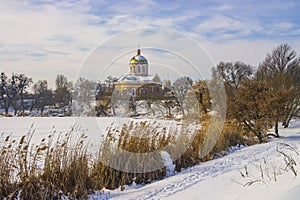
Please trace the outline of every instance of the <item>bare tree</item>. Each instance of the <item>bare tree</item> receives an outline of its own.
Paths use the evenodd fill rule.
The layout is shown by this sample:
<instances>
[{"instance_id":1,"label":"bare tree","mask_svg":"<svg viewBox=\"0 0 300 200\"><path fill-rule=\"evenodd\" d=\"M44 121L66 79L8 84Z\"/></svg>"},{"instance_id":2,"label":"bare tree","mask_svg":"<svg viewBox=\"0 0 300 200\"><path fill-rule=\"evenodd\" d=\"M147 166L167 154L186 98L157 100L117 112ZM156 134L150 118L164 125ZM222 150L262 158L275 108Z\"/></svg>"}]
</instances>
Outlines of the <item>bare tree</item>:
<instances>
[{"instance_id":1,"label":"bare tree","mask_svg":"<svg viewBox=\"0 0 300 200\"><path fill-rule=\"evenodd\" d=\"M235 102L238 95L241 84L245 81L250 80L253 73L253 67L251 66L238 61L239 62L232 63L234 62L221 62L215 67L217 68L212 68L212 75L213 81L211 82L214 82L219 79L220 79L224 82L226 93L226 101L227 111L226 113L228 120L237 118L236 117L236 116L231 114L235 113L230 111L234 108L232 106L232 102Z\"/></svg>"},{"instance_id":2,"label":"bare tree","mask_svg":"<svg viewBox=\"0 0 300 200\"><path fill-rule=\"evenodd\" d=\"M259 66L256 76L257 79L266 81L271 88L273 89L273 93L277 93L277 97L281 95L281 99L279 100L281 105L278 107L273 106L275 111L278 118L275 124L275 133L277 137L279 136L278 129L278 122L283 121L284 127L288 127L290 121L293 117L297 116L300 110L300 79L299 75L300 69L300 59L297 58L296 51L291 48L288 44L282 44L277 47L270 53L267 54L263 62Z\"/></svg>"},{"instance_id":3,"label":"bare tree","mask_svg":"<svg viewBox=\"0 0 300 200\"><path fill-rule=\"evenodd\" d=\"M32 79L28 77L23 74L12 74L11 78L9 80L7 77L4 73L1 73L1 98L4 103L5 111L6 114L8 114L8 110L11 104L14 109L14 115L16 115L18 111L18 100L20 100L21 108L22 112L24 112L24 95L27 88L32 82Z\"/></svg>"},{"instance_id":4,"label":"bare tree","mask_svg":"<svg viewBox=\"0 0 300 200\"><path fill-rule=\"evenodd\" d=\"M277 74L282 74L287 72L291 70L295 70L295 68L298 68L299 64L299 59L297 59L296 55L296 51L291 48L292 47L287 44L282 44L277 47L270 53L268 53L262 63L260 63L259 68L257 72L257 77L263 79L269 78L272 77Z\"/></svg>"},{"instance_id":5,"label":"bare tree","mask_svg":"<svg viewBox=\"0 0 300 200\"><path fill-rule=\"evenodd\" d=\"M172 90L177 98L181 108L183 115L185 114L184 109L185 105L185 97L187 93L191 88L193 84L193 80L189 77L186 76L179 78L173 83Z\"/></svg>"},{"instance_id":6,"label":"bare tree","mask_svg":"<svg viewBox=\"0 0 300 200\"><path fill-rule=\"evenodd\" d=\"M34 96L35 98L30 110L31 113L34 107L35 108L39 109L41 114L43 114L44 109L46 105L51 105L54 103L53 94L52 90L48 89L48 84L47 80L40 80L34 84L33 87Z\"/></svg>"},{"instance_id":7,"label":"bare tree","mask_svg":"<svg viewBox=\"0 0 300 200\"><path fill-rule=\"evenodd\" d=\"M0 83L1 84L0 87L0 105L4 105L3 106L5 110L5 114L8 114L8 110L9 104L8 106L7 90L7 77L4 72L1 72Z\"/></svg>"},{"instance_id":8,"label":"bare tree","mask_svg":"<svg viewBox=\"0 0 300 200\"><path fill-rule=\"evenodd\" d=\"M249 79L253 73L253 68L249 65L247 65L239 61L234 63L230 62L220 62L217 66L217 67L212 69L213 75L213 76L220 75L220 76L225 83L230 86L236 88L238 88L242 80Z\"/></svg>"},{"instance_id":9,"label":"bare tree","mask_svg":"<svg viewBox=\"0 0 300 200\"><path fill-rule=\"evenodd\" d=\"M118 78L110 76L108 76L104 81L104 82L107 86L108 87L112 87L110 88L114 87L114 85L118 80Z\"/></svg>"},{"instance_id":10,"label":"bare tree","mask_svg":"<svg viewBox=\"0 0 300 200\"><path fill-rule=\"evenodd\" d=\"M84 78L80 77L76 82L74 88L74 95L73 93L74 100L74 104L73 106L76 112L75 114L78 115L86 115L90 116L90 115L94 116L95 114L95 100L97 84L95 81L88 80Z\"/></svg>"},{"instance_id":11,"label":"bare tree","mask_svg":"<svg viewBox=\"0 0 300 200\"><path fill-rule=\"evenodd\" d=\"M16 87L18 91L20 97L21 105L21 111L23 112L25 111L24 106L24 94L27 88L32 82L32 78L28 77L23 74L17 74L16 76L15 74L16 83Z\"/></svg>"},{"instance_id":12,"label":"bare tree","mask_svg":"<svg viewBox=\"0 0 300 200\"><path fill-rule=\"evenodd\" d=\"M55 94L55 102L61 105L62 106L68 105L71 101L71 94L72 86L72 82L69 82L67 78L63 75L57 75L55 82L56 86L56 88L54 92Z\"/></svg>"}]
</instances>

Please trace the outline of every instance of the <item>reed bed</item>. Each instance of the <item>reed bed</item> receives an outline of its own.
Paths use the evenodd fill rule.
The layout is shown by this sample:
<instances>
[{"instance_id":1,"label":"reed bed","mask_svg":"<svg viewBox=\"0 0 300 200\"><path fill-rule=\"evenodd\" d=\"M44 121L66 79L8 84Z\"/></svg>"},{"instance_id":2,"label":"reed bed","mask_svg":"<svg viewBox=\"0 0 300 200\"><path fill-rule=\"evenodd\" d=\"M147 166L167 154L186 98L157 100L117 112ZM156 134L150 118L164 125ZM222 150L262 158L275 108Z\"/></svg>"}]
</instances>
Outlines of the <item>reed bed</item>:
<instances>
[{"instance_id":1,"label":"reed bed","mask_svg":"<svg viewBox=\"0 0 300 200\"><path fill-rule=\"evenodd\" d=\"M87 137L81 129L75 126L69 131L65 133L58 133L54 130L37 144L33 144L32 139L36 134L33 128L18 139L2 134L0 146L0 199L60 199L64 198L73 199L87 199L89 195L104 188L109 189L125 189L125 185L135 184L146 184L156 180L160 180L166 176L167 171L161 155L161 151L167 152L172 159L177 172L203 161L213 159L217 153L226 150L229 146L246 143L245 134L240 130L235 132L230 128L234 123L227 123L222 134L213 150L205 157L200 158L201 149L209 124L210 118L207 114L202 120L200 128L193 128L189 125L180 124L172 127L166 127L156 122L143 121L135 122L118 127L110 126L107 130L106 138L101 144L97 153L90 151L92 145L87 142Z\"/></svg>"}]
</instances>

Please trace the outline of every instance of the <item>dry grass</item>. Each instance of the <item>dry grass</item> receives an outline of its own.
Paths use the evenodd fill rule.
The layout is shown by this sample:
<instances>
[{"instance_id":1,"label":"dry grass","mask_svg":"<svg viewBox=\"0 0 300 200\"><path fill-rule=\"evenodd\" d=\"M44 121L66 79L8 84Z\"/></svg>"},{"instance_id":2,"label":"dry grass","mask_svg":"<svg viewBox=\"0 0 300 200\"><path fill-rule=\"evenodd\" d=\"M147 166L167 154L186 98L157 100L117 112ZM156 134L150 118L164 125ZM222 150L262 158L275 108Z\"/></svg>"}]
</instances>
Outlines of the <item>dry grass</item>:
<instances>
[{"instance_id":1,"label":"dry grass","mask_svg":"<svg viewBox=\"0 0 300 200\"><path fill-rule=\"evenodd\" d=\"M245 127L240 125L236 120L226 120L224 124L222 132L212 152L211 151L212 158L210 159L213 159L215 155L219 153L219 152L226 151L229 147L242 145L247 146L253 145L258 143L258 140L255 139L255 135L251 132L248 131Z\"/></svg>"},{"instance_id":2,"label":"dry grass","mask_svg":"<svg viewBox=\"0 0 300 200\"><path fill-rule=\"evenodd\" d=\"M58 133L52 132L47 137L42 139L39 144L32 144L31 138L35 135L33 128L18 140L14 140L13 136L1 137L0 150L1 154L0 161L0 198L14 199L18 197L21 199L60 199L63 195L71 199L86 199L88 195L103 188L112 189L121 188L134 182L138 184L145 184L155 180L162 179L167 174L160 154L160 150L167 151L174 161L176 171L186 168L206 160L212 159L216 153L225 150L230 146L238 144L242 144L246 142L245 135L248 135L242 130L238 130L234 122L228 122L226 123L222 134L214 148L206 157L200 159L201 149L209 124L210 116L206 115L201 118L201 129L190 130L186 125L177 126L168 129L157 123L141 122L133 122L128 125L125 124L121 127L115 127L111 126L107 131L106 139L101 145L97 157L89 151L90 147L86 141L86 137L80 129L75 127L67 133ZM130 154L121 154L120 149L124 151L130 152ZM153 154L150 152L159 152ZM145 155L151 155L146 158Z\"/></svg>"},{"instance_id":3,"label":"dry grass","mask_svg":"<svg viewBox=\"0 0 300 200\"><path fill-rule=\"evenodd\" d=\"M22 199L54 199L59 197L59 193L68 194L71 198L82 197L87 197L89 192L90 184L88 177L89 173L89 164L90 154L88 154L84 145L85 136L83 134L76 138L71 137L78 136L74 127L71 131L65 134L59 134L58 138L54 139L54 133L50 134L47 138L43 138L39 144L32 144L31 140L34 134L34 130L31 130L17 141L10 136L7 136L0 146L1 154L0 163L1 179L0 198L14 199L18 196Z\"/></svg>"}]
</instances>

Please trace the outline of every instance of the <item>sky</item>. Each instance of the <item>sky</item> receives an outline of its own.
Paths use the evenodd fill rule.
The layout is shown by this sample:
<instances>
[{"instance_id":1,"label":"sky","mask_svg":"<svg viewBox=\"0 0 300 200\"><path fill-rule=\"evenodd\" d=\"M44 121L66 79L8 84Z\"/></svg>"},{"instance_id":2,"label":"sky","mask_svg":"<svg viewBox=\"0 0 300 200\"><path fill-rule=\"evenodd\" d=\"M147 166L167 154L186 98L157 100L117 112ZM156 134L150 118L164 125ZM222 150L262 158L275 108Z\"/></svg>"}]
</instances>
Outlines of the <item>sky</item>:
<instances>
[{"instance_id":1,"label":"sky","mask_svg":"<svg viewBox=\"0 0 300 200\"><path fill-rule=\"evenodd\" d=\"M85 71L92 73L97 70L95 79L102 79L103 72L118 76L128 72L128 63L139 45L143 53L149 61L151 74L162 73L163 78L172 78L172 74L180 74L186 71L188 75L193 75L197 78L193 70L184 70L193 66L198 66L197 55L205 53L207 58L198 55L198 59L204 60L198 70L203 78L207 78L211 67L221 61L230 62L241 61L256 67L272 49L283 43L287 43L300 54L300 3L296 0L272 0L268 1L254 0L243 0L223 1L219 0L207 1L199 1L195 0L185 1L132 0L128 1L102 0L98 1L85 0L0 0L0 71L4 71L8 75L12 73L24 73L29 76L35 81L46 79L49 83L50 87L54 88L54 81L57 74L63 74L73 81ZM87 67L87 63L94 63L92 68ZM111 70L106 70L108 62Z\"/></svg>"}]
</instances>

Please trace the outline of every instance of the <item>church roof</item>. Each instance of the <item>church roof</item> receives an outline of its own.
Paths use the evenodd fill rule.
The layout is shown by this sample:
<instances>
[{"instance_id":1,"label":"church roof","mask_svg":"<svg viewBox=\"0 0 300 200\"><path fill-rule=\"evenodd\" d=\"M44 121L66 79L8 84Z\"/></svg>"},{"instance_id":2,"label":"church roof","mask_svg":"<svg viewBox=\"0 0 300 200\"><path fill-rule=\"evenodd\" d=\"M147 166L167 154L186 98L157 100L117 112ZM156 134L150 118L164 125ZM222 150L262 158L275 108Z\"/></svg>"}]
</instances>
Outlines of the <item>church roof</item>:
<instances>
[{"instance_id":1,"label":"church roof","mask_svg":"<svg viewBox=\"0 0 300 200\"><path fill-rule=\"evenodd\" d=\"M135 55L135 56L131 58L130 63L131 64L148 64L148 60L143 56L141 55L141 51L139 48L137 51L137 55Z\"/></svg>"},{"instance_id":2,"label":"church roof","mask_svg":"<svg viewBox=\"0 0 300 200\"><path fill-rule=\"evenodd\" d=\"M138 76L130 74L126 75L125 75L121 77L118 81L120 83L141 83L145 84L147 83L151 83L155 82L153 80L154 76L153 75L149 76Z\"/></svg>"}]
</instances>

